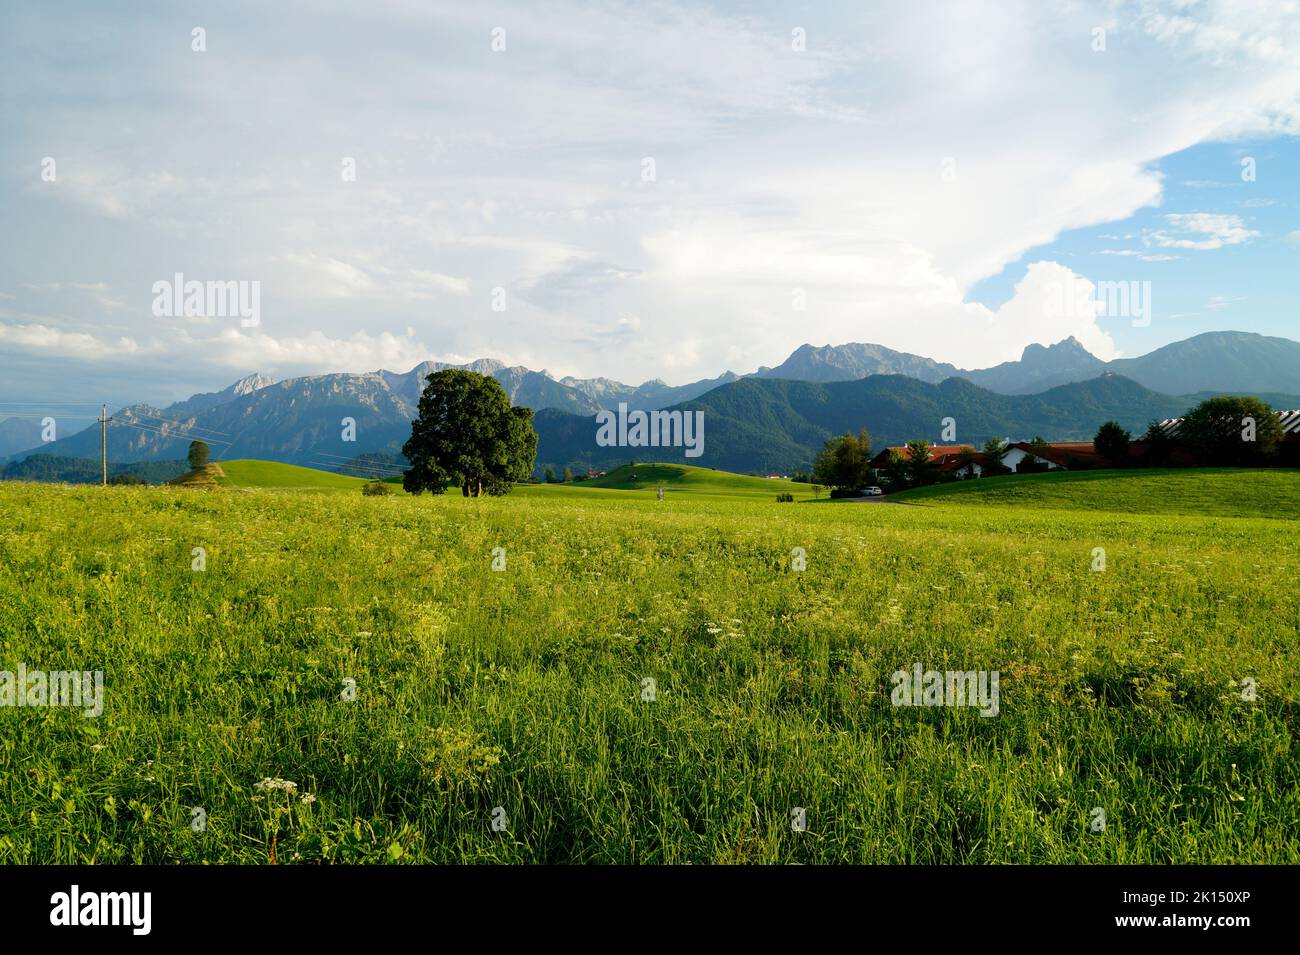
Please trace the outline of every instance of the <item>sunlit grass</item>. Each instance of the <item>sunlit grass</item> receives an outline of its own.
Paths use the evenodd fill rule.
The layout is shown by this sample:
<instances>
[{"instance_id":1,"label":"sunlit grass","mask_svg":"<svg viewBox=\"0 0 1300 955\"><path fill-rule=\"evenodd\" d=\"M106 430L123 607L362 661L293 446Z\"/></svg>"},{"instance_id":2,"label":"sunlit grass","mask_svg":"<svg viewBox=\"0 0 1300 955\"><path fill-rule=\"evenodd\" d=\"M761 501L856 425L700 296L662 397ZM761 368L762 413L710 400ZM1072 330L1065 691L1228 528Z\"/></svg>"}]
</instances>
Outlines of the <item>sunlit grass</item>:
<instances>
[{"instance_id":1,"label":"sunlit grass","mask_svg":"<svg viewBox=\"0 0 1300 955\"><path fill-rule=\"evenodd\" d=\"M701 495L530 488L500 499L242 491L0 485L0 668L104 669L106 710L97 720L64 710L0 709L0 860L12 862L384 861L819 862L1300 862L1300 772L1295 753L1300 537L1291 521L966 506L795 505ZM918 661L928 668L1001 671L1001 713L891 707L889 674ZM265 778L293 781L297 790L254 789ZM791 831L793 808L806 808L808 831ZM1092 808L1105 809L1106 831L1089 831ZM193 547L206 549L206 572L191 571ZM206 811L207 831L191 830L194 807ZM807 570L790 570L793 548L806 552ZM1106 548L1106 571L1091 571L1096 547ZM1244 678L1258 684L1254 703L1241 698ZM345 679L356 680L356 701L340 699ZM505 548L505 571L491 570L495 547ZM655 680L655 700L642 701L645 678ZM496 806L509 825L492 831Z\"/></svg>"}]
</instances>

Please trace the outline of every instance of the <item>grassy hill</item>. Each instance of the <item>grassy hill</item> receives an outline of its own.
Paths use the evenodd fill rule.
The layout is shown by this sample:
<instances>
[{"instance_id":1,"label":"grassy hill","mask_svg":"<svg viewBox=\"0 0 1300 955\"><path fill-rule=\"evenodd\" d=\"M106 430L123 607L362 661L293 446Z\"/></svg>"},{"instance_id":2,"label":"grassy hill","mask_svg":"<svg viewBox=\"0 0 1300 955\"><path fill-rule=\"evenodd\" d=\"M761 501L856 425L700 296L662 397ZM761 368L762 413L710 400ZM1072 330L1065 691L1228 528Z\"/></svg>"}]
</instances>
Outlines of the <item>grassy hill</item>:
<instances>
[{"instance_id":1,"label":"grassy hill","mask_svg":"<svg viewBox=\"0 0 1300 955\"><path fill-rule=\"evenodd\" d=\"M670 498L682 494L726 498L743 498L774 501L777 493L790 492L797 500L814 498L810 485L748 476L704 468L671 464L638 464L619 467L602 478L567 484L517 485L513 493L541 497L605 497L611 499L655 499L657 487L664 486ZM253 460L221 461L222 474L215 476L216 485L224 487L269 489L358 492L368 480L284 463ZM449 495L460 496L453 488Z\"/></svg>"},{"instance_id":2,"label":"grassy hill","mask_svg":"<svg viewBox=\"0 0 1300 955\"><path fill-rule=\"evenodd\" d=\"M284 463L256 460L221 461L224 476L217 479L218 485L233 488L300 489L359 492L367 480Z\"/></svg>"},{"instance_id":3,"label":"grassy hill","mask_svg":"<svg viewBox=\"0 0 1300 955\"><path fill-rule=\"evenodd\" d=\"M719 498L743 498L775 501L777 493L788 492L797 500L813 500L813 486L774 479L748 476L710 468L696 468L688 464L624 464L602 477L564 485L525 485L519 489L532 494L560 493L577 494L593 491L637 491L636 498L656 498L656 487L662 487L668 499L681 494Z\"/></svg>"},{"instance_id":4,"label":"grassy hill","mask_svg":"<svg viewBox=\"0 0 1300 955\"><path fill-rule=\"evenodd\" d=\"M219 482L226 476L220 464L208 463L187 471L168 482L170 485L195 489L214 489L220 486Z\"/></svg>"},{"instance_id":5,"label":"grassy hill","mask_svg":"<svg viewBox=\"0 0 1300 955\"><path fill-rule=\"evenodd\" d=\"M919 504L1008 506L1129 513L1251 517L1300 520L1300 471L1289 469L1254 470L1238 469L1154 469L1150 470L1111 470L1015 475L925 487L890 496L892 500Z\"/></svg>"}]
</instances>

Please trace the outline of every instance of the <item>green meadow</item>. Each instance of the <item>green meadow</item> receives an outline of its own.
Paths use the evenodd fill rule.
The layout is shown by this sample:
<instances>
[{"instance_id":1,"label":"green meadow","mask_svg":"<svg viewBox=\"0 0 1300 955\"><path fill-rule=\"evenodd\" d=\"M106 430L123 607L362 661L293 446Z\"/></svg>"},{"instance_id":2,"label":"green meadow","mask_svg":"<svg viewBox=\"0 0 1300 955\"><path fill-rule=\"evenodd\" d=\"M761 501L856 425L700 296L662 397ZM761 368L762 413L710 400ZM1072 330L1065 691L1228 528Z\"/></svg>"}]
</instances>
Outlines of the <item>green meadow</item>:
<instances>
[{"instance_id":1,"label":"green meadow","mask_svg":"<svg viewBox=\"0 0 1300 955\"><path fill-rule=\"evenodd\" d=\"M979 505L1012 505L1123 513L1256 517L1300 521L1300 471L1292 469L1215 469L1152 469L1148 470L1056 472L998 477L927 486L893 495L892 500L916 504Z\"/></svg>"},{"instance_id":2,"label":"green meadow","mask_svg":"<svg viewBox=\"0 0 1300 955\"><path fill-rule=\"evenodd\" d=\"M315 469L276 462L253 460L237 460L218 463L225 476L216 479L221 487L272 490L286 490L349 491L358 493L367 480Z\"/></svg>"},{"instance_id":3,"label":"green meadow","mask_svg":"<svg viewBox=\"0 0 1300 955\"><path fill-rule=\"evenodd\" d=\"M636 465L591 483L523 486L505 498L361 496L361 481L254 462L222 462L227 486L212 490L0 484L0 670L103 670L103 714L93 719L67 707L0 707L0 861L34 863L601 862L624 863L1300 863L1300 799L1296 699L1300 668L1300 476L1293 472L1122 473L971 482L903 497L918 505L813 501L810 487L694 469ZM891 673L924 669L1000 672L999 709L893 706Z\"/></svg>"}]
</instances>

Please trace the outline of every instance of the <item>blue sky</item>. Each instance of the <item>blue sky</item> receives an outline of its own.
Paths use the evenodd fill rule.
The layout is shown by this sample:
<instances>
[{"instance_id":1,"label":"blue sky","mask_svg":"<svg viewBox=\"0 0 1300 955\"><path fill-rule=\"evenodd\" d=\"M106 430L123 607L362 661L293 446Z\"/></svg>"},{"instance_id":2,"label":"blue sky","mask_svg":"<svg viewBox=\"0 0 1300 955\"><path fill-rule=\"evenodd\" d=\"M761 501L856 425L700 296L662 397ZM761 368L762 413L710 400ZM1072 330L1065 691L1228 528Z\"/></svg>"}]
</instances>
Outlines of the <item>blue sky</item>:
<instances>
[{"instance_id":1,"label":"blue sky","mask_svg":"<svg viewBox=\"0 0 1300 955\"><path fill-rule=\"evenodd\" d=\"M1122 318L1099 320L1126 355L1142 354L1169 342L1212 330L1233 329L1300 339L1300 141L1291 136L1194 146L1152 164L1164 181L1160 201L1122 221L1069 231L1057 240L1031 250L972 287L967 297L995 309L1011 298L1030 261L1054 260L1096 280L1151 281L1154 308L1150 324L1139 327ZM1168 217L1197 215L1224 217L1224 221L1203 222L1242 230L1232 235L1237 244L1216 245L1210 232L1195 234L1171 227ZM1171 241L1185 238L1214 248L1171 247ZM1243 178L1251 168L1247 160L1253 160L1254 179Z\"/></svg>"},{"instance_id":2,"label":"blue sky","mask_svg":"<svg viewBox=\"0 0 1300 955\"><path fill-rule=\"evenodd\" d=\"M260 371L278 378L333 371L407 370L420 361L492 357L561 375L680 382L777 363L798 345L870 341L975 368L1018 357L1025 345L1075 336L1101 358L1136 354L1207 329L1237 329L1294 337L1300 76L1300 15L1295 4L1242 0L758 4L574 2L449 4L410 0L107 4L15 2L0 12L0 402L169 401ZM175 276L259 288L260 321L155 309L155 285ZM1151 283L1152 321L1046 307L1055 291L1115 281ZM1256 160L1255 182L1241 181L1241 158Z\"/></svg>"}]
</instances>

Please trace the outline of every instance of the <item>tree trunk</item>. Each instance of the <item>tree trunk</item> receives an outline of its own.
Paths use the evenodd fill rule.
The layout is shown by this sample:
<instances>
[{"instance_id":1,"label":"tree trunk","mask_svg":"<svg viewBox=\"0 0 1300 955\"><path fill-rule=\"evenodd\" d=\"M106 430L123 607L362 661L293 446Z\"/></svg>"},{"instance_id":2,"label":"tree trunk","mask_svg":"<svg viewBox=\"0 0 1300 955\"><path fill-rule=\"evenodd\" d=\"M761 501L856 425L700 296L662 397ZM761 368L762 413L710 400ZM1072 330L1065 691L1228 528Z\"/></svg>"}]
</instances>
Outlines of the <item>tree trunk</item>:
<instances>
[{"instance_id":1,"label":"tree trunk","mask_svg":"<svg viewBox=\"0 0 1300 955\"><path fill-rule=\"evenodd\" d=\"M462 481L462 495L466 497L470 496L469 488L469 484L468 480Z\"/></svg>"}]
</instances>

